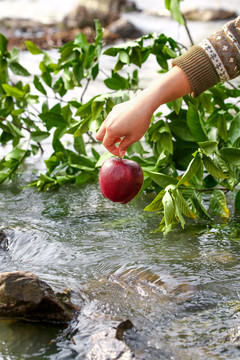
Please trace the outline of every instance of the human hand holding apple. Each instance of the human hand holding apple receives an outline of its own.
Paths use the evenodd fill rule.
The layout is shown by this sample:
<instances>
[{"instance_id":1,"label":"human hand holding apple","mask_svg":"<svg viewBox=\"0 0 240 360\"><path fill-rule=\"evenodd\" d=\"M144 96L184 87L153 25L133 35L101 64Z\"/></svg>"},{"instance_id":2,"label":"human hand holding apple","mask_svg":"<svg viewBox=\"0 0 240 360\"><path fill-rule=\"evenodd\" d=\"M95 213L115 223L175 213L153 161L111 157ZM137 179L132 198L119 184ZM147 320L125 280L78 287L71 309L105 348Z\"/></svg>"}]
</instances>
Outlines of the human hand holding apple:
<instances>
[{"instance_id":1,"label":"human hand holding apple","mask_svg":"<svg viewBox=\"0 0 240 360\"><path fill-rule=\"evenodd\" d=\"M105 161L102 166L99 173L99 184L102 195L110 200L114 202L118 202L124 204L130 201L137 195L141 188L143 183L143 172L140 166L137 162L130 160L124 159L117 157L113 157L106 160Z\"/></svg>"}]
</instances>

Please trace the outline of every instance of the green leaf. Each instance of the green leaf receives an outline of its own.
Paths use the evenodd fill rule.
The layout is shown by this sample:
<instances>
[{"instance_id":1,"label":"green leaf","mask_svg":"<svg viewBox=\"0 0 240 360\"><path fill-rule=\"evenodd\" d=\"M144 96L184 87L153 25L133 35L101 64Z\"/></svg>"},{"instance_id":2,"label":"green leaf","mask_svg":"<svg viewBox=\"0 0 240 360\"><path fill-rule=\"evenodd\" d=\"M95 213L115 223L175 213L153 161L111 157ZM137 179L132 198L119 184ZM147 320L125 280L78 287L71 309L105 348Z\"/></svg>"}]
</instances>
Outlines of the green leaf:
<instances>
[{"instance_id":1,"label":"green leaf","mask_svg":"<svg viewBox=\"0 0 240 360\"><path fill-rule=\"evenodd\" d=\"M25 41L25 43L26 47L31 54L35 55L39 54L43 54L43 51L35 45L32 41L29 40Z\"/></svg>"},{"instance_id":2,"label":"green leaf","mask_svg":"<svg viewBox=\"0 0 240 360\"><path fill-rule=\"evenodd\" d=\"M114 155L107 151L108 152L104 152L100 157L95 165L95 167L101 167L103 165L104 161L112 157L114 157Z\"/></svg>"},{"instance_id":3,"label":"green leaf","mask_svg":"<svg viewBox=\"0 0 240 360\"><path fill-rule=\"evenodd\" d=\"M87 40L86 36L81 32L75 37L74 41L74 45L76 45L81 48L86 52L87 52L90 46L90 44Z\"/></svg>"},{"instance_id":4,"label":"green leaf","mask_svg":"<svg viewBox=\"0 0 240 360\"><path fill-rule=\"evenodd\" d=\"M197 173L201 165L202 160L201 159L199 155L198 155L192 159L188 166L188 167L185 172L181 178L178 183L178 186L187 182Z\"/></svg>"},{"instance_id":5,"label":"green leaf","mask_svg":"<svg viewBox=\"0 0 240 360\"><path fill-rule=\"evenodd\" d=\"M179 212L181 212L184 216L195 219L196 217L192 210L190 208L187 202L184 198L181 192L180 192L178 188L176 191L175 198L175 204L178 208Z\"/></svg>"},{"instance_id":6,"label":"green leaf","mask_svg":"<svg viewBox=\"0 0 240 360\"><path fill-rule=\"evenodd\" d=\"M236 211L240 211L240 191L239 189L237 193L236 193L234 205Z\"/></svg>"},{"instance_id":7,"label":"green leaf","mask_svg":"<svg viewBox=\"0 0 240 360\"><path fill-rule=\"evenodd\" d=\"M76 137L83 135L85 133L89 130L89 117L81 121L80 126L79 125L77 129L74 133L73 136Z\"/></svg>"},{"instance_id":8,"label":"green leaf","mask_svg":"<svg viewBox=\"0 0 240 360\"><path fill-rule=\"evenodd\" d=\"M7 38L1 33L0 34L0 51L1 55L2 55L7 52L7 48L8 42Z\"/></svg>"},{"instance_id":9,"label":"green leaf","mask_svg":"<svg viewBox=\"0 0 240 360\"><path fill-rule=\"evenodd\" d=\"M159 140L161 144L166 151L171 154L173 154L173 150L172 135L168 132L162 132L160 136L160 140Z\"/></svg>"},{"instance_id":10,"label":"green leaf","mask_svg":"<svg viewBox=\"0 0 240 360\"><path fill-rule=\"evenodd\" d=\"M72 153L69 157L69 165L72 167L83 171L92 172L95 170L95 162L89 159L87 156L83 155L79 155Z\"/></svg>"},{"instance_id":11,"label":"green leaf","mask_svg":"<svg viewBox=\"0 0 240 360\"><path fill-rule=\"evenodd\" d=\"M95 45L97 45L101 42L104 32L104 31L99 20L97 19L94 20L95 24L96 35L95 38Z\"/></svg>"},{"instance_id":12,"label":"green leaf","mask_svg":"<svg viewBox=\"0 0 240 360\"><path fill-rule=\"evenodd\" d=\"M240 138L240 110L235 117L233 119L230 125L229 132L229 140L230 140L232 144L236 141L239 136Z\"/></svg>"},{"instance_id":13,"label":"green leaf","mask_svg":"<svg viewBox=\"0 0 240 360\"><path fill-rule=\"evenodd\" d=\"M171 13L173 17L176 21L182 25L185 25L185 21L181 13L180 8L180 1L182 0L171 0L170 5L170 7ZM166 2L165 3L166 5Z\"/></svg>"},{"instance_id":14,"label":"green leaf","mask_svg":"<svg viewBox=\"0 0 240 360\"><path fill-rule=\"evenodd\" d=\"M81 104L78 109L75 115L76 116L82 116L80 117L88 116L91 111L91 105L93 101L96 97L97 96L95 96L86 103L85 104Z\"/></svg>"},{"instance_id":15,"label":"green leaf","mask_svg":"<svg viewBox=\"0 0 240 360\"><path fill-rule=\"evenodd\" d=\"M207 211L204 207L202 203L199 199L197 195L193 194L191 197L191 200L195 209L197 215L200 219L205 220L211 220L211 218Z\"/></svg>"},{"instance_id":16,"label":"green leaf","mask_svg":"<svg viewBox=\"0 0 240 360\"><path fill-rule=\"evenodd\" d=\"M210 155L216 148L218 144L218 142L216 141L207 141L203 142L198 142L199 147L207 154L205 155Z\"/></svg>"},{"instance_id":17,"label":"green leaf","mask_svg":"<svg viewBox=\"0 0 240 360\"><path fill-rule=\"evenodd\" d=\"M136 47L133 47L132 50L132 52L130 56L130 62L134 64L139 67L141 67L143 62L142 56L140 48Z\"/></svg>"},{"instance_id":18,"label":"green leaf","mask_svg":"<svg viewBox=\"0 0 240 360\"><path fill-rule=\"evenodd\" d=\"M47 130L49 130L53 128L54 127L62 127L66 126L67 123L62 115L58 113L51 111L47 111L40 114L39 115L39 116L41 119L46 125Z\"/></svg>"},{"instance_id":19,"label":"green leaf","mask_svg":"<svg viewBox=\"0 0 240 360\"><path fill-rule=\"evenodd\" d=\"M139 141L138 141L134 143L128 148L128 154L133 154L135 153L140 155L141 156L146 153L146 152L143 147L141 142Z\"/></svg>"},{"instance_id":20,"label":"green leaf","mask_svg":"<svg viewBox=\"0 0 240 360\"><path fill-rule=\"evenodd\" d=\"M151 203L145 207L144 211L159 211L163 209L163 204L162 200L165 193L165 189L161 190Z\"/></svg>"},{"instance_id":21,"label":"green leaf","mask_svg":"<svg viewBox=\"0 0 240 360\"><path fill-rule=\"evenodd\" d=\"M104 82L107 87L112 90L116 90L125 89L129 87L129 81L123 77L121 76L117 73L114 73L112 70L112 77L110 78L105 79Z\"/></svg>"},{"instance_id":22,"label":"green leaf","mask_svg":"<svg viewBox=\"0 0 240 360\"><path fill-rule=\"evenodd\" d=\"M175 112L175 111L171 113L171 114L167 116L167 119L169 119L172 121L169 124L170 129L173 134L178 138L182 140L190 142L194 142L194 139L187 124L186 118L186 114L187 114L186 110L181 109L180 114L179 112L178 117Z\"/></svg>"},{"instance_id":23,"label":"green leaf","mask_svg":"<svg viewBox=\"0 0 240 360\"><path fill-rule=\"evenodd\" d=\"M25 96L25 92L17 88L7 84L2 84L2 86L7 95L11 96L17 99L21 99Z\"/></svg>"},{"instance_id":24,"label":"green leaf","mask_svg":"<svg viewBox=\"0 0 240 360\"><path fill-rule=\"evenodd\" d=\"M91 105L92 117L94 120L98 119L100 116L105 103L105 101L97 101L97 99L94 100L96 101L93 101Z\"/></svg>"},{"instance_id":25,"label":"green leaf","mask_svg":"<svg viewBox=\"0 0 240 360\"><path fill-rule=\"evenodd\" d=\"M213 99L212 95L209 93L203 92L205 93L202 93L199 97L200 102L202 106L206 109L209 114L212 114L214 110L214 106Z\"/></svg>"},{"instance_id":26,"label":"green leaf","mask_svg":"<svg viewBox=\"0 0 240 360\"><path fill-rule=\"evenodd\" d=\"M236 148L224 148L220 150L220 154L224 160L228 163L232 165L240 165L240 149Z\"/></svg>"},{"instance_id":27,"label":"green leaf","mask_svg":"<svg viewBox=\"0 0 240 360\"><path fill-rule=\"evenodd\" d=\"M214 190L210 198L209 205L209 210L213 215L220 216L225 218L229 218L229 210L227 205L226 198L224 194L221 190Z\"/></svg>"},{"instance_id":28,"label":"green leaf","mask_svg":"<svg viewBox=\"0 0 240 360\"><path fill-rule=\"evenodd\" d=\"M130 59L128 53L124 51L120 51L119 54L119 60L124 64L128 64L129 66L130 62Z\"/></svg>"},{"instance_id":29,"label":"green leaf","mask_svg":"<svg viewBox=\"0 0 240 360\"><path fill-rule=\"evenodd\" d=\"M100 157L100 154L93 148L92 147L91 151L93 155L95 160L98 161ZM87 155L86 153L85 155Z\"/></svg>"},{"instance_id":30,"label":"green leaf","mask_svg":"<svg viewBox=\"0 0 240 360\"><path fill-rule=\"evenodd\" d=\"M89 182L89 180L93 178L93 175L91 173L87 172L81 172L80 174L76 176L76 185L80 186L88 182Z\"/></svg>"},{"instance_id":31,"label":"green leaf","mask_svg":"<svg viewBox=\"0 0 240 360\"><path fill-rule=\"evenodd\" d=\"M199 114L197 110L193 105L189 104L189 107L187 111L187 123L190 130L196 142L203 142L208 140L208 137L201 122Z\"/></svg>"},{"instance_id":32,"label":"green leaf","mask_svg":"<svg viewBox=\"0 0 240 360\"><path fill-rule=\"evenodd\" d=\"M40 142L49 137L50 135L50 133L48 132L42 131L38 130L40 131L35 131L31 132L31 138L33 141Z\"/></svg>"},{"instance_id":33,"label":"green leaf","mask_svg":"<svg viewBox=\"0 0 240 360\"><path fill-rule=\"evenodd\" d=\"M206 169L213 177L221 179L225 179L226 177L226 176L223 172L214 162L210 157L203 154L202 160L203 158L203 163Z\"/></svg>"},{"instance_id":34,"label":"green leaf","mask_svg":"<svg viewBox=\"0 0 240 360\"><path fill-rule=\"evenodd\" d=\"M28 71L27 69L26 69L21 65L17 62L14 61L9 63L9 67L14 74L21 76L26 76L26 77L31 75Z\"/></svg>"},{"instance_id":35,"label":"green leaf","mask_svg":"<svg viewBox=\"0 0 240 360\"><path fill-rule=\"evenodd\" d=\"M56 176L57 183L60 185L64 185L64 184L73 182L75 180L75 176L65 175L60 175Z\"/></svg>"},{"instance_id":36,"label":"green leaf","mask_svg":"<svg viewBox=\"0 0 240 360\"><path fill-rule=\"evenodd\" d=\"M125 64L122 62L120 61L122 60L118 60L114 68L114 72L116 72L122 69Z\"/></svg>"},{"instance_id":37,"label":"green leaf","mask_svg":"<svg viewBox=\"0 0 240 360\"><path fill-rule=\"evenodd\" d=\"M45 95L47 95L47 93L39 79L35 74L34 77L33 83L36 89L40 92Z\"/></svg>"},{"instance_id":38,"label":"green leaf","mask_svg":"<svg viewBox=\"0 0 240 360\"><path fill-rule=\"evenodd\" d=\"M78 137L74 137L74 148L78 153L79 154L87 155L86 153L85 146L83 138L83 136L76 136Z\"/></svg>"},{"instance_id":39,"label":"green leaf","mask_svg":"<svg viewBox=\"0 0 240 360\"><path fill-rule=\"evenodd\" d=\"M171 0L165 0L165 5L166 9L170 11L170 8Z\"/></svg>"},{"instance_id":40,"label":"green leaf","mask_svg":"<svg viewBox=\"0 0 240 360\"><path fill-rule=\"evenodd\" d=\"M7 124L8 128L13 136L16 137L24 138L24 136L20 129L21 128L21 124L20 127L16 126L11 122L8 121Z\"/></svg>"},{"instance_id":41,"label":"green leaf","mask_svg":"<svg viewBox=\"0 0 240 360\"><path fill-rule=\"evenodd\" d=\"M178 181L176 178L166 175L165 174L152 171L150 171L146 169L143 167L144 174L148 175L153 181L161 187L164 188L169 185L175 185L179 182Z\"/></svg>"},{"instance_id":42,"label":"green leaf","mask_svg":"<svg viewBox=\"0 0 240 360\"><path fill-rule=\"evenodd\" d=\"M229 140L228 139L227 124L226 117L224 115L220 114L218 117L217 122L218 133L221 139L223 139L225 141Z\"/></svg>"},{"instance_id":43,"label":"green leaf","mask_svg":"<svg viewBox=\"0 0 240 360\"><path fill-rule=\"evenodd\" d=\"M175 214L175 209L173 200L171 194L168 192L170 191L166 191L163 197L162 201L164 209L164 218L166 226L171 225L172 221L174 220Z\"/></svg>"},{"instance_id":44,"label":"green leaf","mask_svg":"<svg viewBox=\"0 0 240 360\"><path fill-rule=\"evenodd\" d=\"M6 179L7 181L8 175L9 174L2 172L0 172L0 184L2 184Z\"/></svg>"},{"instance_id":45,"label":"green leaf","mask_svg":"<svg viewBox=\"0 0 240 360\"><path fill-rule=\"evenodd\" d=\"M18 160L18 161L23 157L26 152L25 150L19 149L14 149L5 156L5 161L14 160L12 159L17 160Z\"/></svg>"},{"instance_id":46,"label":"green leaf","mask_svg":"<svg viewBox=\"0 0 240 360\"><path fill-rule=\"evenodd\" d=\"M98 63L94 65L91 70L92 79L95 80L99 72L99 64Z\"/></svg>"},{"instance_id":47,"label":"green leaf","mask_svg":"<svg viewBox=\"0 0 240 360\"><path fill-rule=\"evenodd\" d=\"M172 106L176 113L178 115L181 109L183 98L182 97L175 100L171 101L173 102L167 103L171 106Z\"/></svg>"}]
</instances>

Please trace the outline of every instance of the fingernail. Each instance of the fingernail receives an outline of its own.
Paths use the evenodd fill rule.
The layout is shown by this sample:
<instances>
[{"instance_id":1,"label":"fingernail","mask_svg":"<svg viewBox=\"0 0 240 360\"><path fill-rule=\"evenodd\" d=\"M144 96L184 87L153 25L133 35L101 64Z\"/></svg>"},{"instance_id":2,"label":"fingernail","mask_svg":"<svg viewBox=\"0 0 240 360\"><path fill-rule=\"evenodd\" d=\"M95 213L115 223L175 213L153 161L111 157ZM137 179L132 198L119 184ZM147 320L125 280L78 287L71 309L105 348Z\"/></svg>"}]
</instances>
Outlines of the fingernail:
<instances>
[{"instance_id":1,"label":"fingernail","mask_svg":"<svg viewBox=\"0 0 240 360\"><path fill-rule=\"evenodd\" d=\"M122 150L120 151L119 152L120 157L124 157L125 153L126 152Z\"/></svg>"}]
</instances>

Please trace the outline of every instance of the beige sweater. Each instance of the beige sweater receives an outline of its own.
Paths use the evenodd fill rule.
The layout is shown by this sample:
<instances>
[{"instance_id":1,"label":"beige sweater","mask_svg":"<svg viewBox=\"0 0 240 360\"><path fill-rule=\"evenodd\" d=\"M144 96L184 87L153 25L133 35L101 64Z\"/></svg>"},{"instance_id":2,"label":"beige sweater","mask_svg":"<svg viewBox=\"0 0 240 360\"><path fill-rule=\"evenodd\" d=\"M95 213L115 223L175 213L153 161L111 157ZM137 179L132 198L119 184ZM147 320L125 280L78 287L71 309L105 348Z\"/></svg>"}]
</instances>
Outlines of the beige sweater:
<instances>
[{"instance_id":1,"label":"beige sweater","mask_svg":"<svg viewBox=\"0 0 240 360\"><path fill-rule=\"evenodd\" d=\"M234 20L227 23L221 29L191 48L183 55L173 60L173 66L177 65L184 71L190 82L193 90L193 96L195 97L199 95L204 91L214 86L219 82L223 82L234 78L240 75L240 16Z\"/></svg>"}]
</instances>

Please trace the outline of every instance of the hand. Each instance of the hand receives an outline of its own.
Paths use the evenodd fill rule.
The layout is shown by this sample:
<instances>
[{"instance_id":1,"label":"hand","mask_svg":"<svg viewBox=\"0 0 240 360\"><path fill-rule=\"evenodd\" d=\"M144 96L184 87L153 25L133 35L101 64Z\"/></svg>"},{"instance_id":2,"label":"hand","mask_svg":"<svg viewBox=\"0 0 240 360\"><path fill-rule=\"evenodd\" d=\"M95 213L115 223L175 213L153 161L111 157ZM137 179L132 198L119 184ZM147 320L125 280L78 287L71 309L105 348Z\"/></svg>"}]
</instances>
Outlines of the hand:
<instances>
[{"instance_id":1,"label":"hand","mask_svg":"<svg viewBox=\"0 0 240 360\"><path fill-rule=\"evenodd\" d=\"M102 142L108 151L117 156L123 157L129 146L135 142L141 139L147 130L149 126L151 120L152 112L148 104L141 99L141 97L136 97L136 98L120 104L115 106L102 124L96 135L96 139ZM116 143L119 143L119 146L117 147Z\"/></svg>"},{"instance_id":2,"label":"hand","mask_svg":"<svg viewBox=\"0 0 240 360\"><path fill-rule=\"evenodd\" d=\"M157 80L150 86L144 90L137 96L133 99L115 106L102 124L96 135L96 139L103 142L103 144L112 154L123 157L125 153L130 145L141 139L149 127L152 115L159 106L192 92L192 87L187 77L181 68L174 66L164 77ZM115 145L119 143L118 147Z\"/></svg>"}]
</instances>

